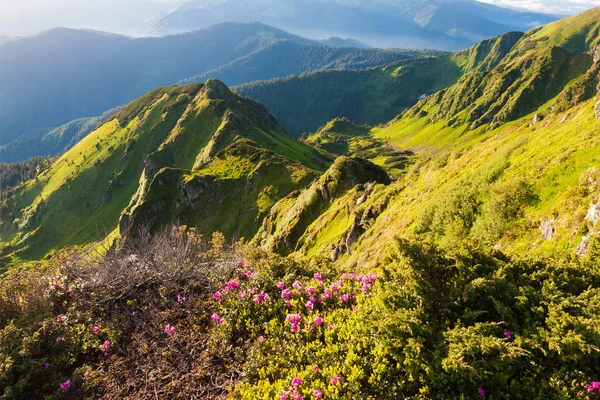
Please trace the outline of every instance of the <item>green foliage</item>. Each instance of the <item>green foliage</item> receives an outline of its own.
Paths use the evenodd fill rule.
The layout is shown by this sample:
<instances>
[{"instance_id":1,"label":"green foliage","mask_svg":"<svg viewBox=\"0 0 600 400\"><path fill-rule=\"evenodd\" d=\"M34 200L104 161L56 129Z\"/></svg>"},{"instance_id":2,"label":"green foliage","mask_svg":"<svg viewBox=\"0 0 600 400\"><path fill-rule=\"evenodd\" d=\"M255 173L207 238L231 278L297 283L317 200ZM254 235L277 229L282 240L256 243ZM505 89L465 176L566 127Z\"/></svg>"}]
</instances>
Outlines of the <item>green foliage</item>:
<instances>
[{"instance_id":1,"label":"green foliage","mask_svg":"<svg viewBox=\"0 0 600 400\"><path fill-rule=\"evenodd\" d=\"M213 236L212 251L194 231L175 229L120 253L108 253L97 262L71 252L58 253L51 260L27 270L11 272L0 280L0 379L5 398L22 398L23 394L63 398L58 384L68 379L73 383L65 393L75 397L132 395L140 397L157 393L172 397L183 397L200 389L216 398L230 391L232 398L273 398L283 391L310 397L316 389L329 398L477 398L480 387L493 399L594 398L583 386L600 377L600 267L597 256L583 259L568 255L531 259L514 259L498 253L458 247L445 251L427 241L398 240L396 254L374 273L343 272L331 264L317 261L307 264L254 249L246 249L246 262L232 263L239 256L227 249L222 235ZM168 376L159 386L148 380L148 374ZM301 386L291 387L292 378L302 378ZM99 348L107 339L110 343L109 352Z\"/></svg>"},{"instance_id":2,"label":"green foliage","mask_svg":"<svg viewBox=\"0 0 600 400\"><path fill-rule=\"evenodd\" d=\"M6 198L10 196L10 192L16 187L25 182L35 177L50 166L54 160L47 157L33 157L28 160L12 164L8 163L0 163L0 200L6 200Z\"/></svg>"},{"instance_id":3,"label":"green foliage","mask_svg":"<svg viewBox=\"0 0 600 400\"><path fill-rule=\"evenodd\" d=\"M523 207L533 202L535 197L532 185L525 182L522 179L516 178L512 180L500 182L492 187L491 192L482 207L483 217L477 220L473 229L473 235L484 243L492 244L506 232L508 224L519 218Z\"/></svg>"}]
</instances>

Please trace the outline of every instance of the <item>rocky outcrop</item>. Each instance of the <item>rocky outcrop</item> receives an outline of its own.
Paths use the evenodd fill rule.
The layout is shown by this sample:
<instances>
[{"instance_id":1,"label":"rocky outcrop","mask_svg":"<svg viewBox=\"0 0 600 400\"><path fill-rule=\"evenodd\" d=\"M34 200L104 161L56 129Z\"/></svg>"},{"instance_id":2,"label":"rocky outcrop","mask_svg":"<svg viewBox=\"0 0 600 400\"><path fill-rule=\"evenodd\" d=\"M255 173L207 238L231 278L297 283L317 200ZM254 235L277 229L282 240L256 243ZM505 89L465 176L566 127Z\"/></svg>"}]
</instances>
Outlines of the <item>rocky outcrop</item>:
<instances>
[{"instance_id":1,"label":"rocky outcrop","mask_svg":"<svg viewBox=\"0 0 600 400\"><path fill-rule=\"evenodd\" d=\"M595 109L595 115L597 119L600 119L600 101L596 104Z\"/></svg>"},{"instance_id":2,"label":"rocky outcrop","mask_svg":"<svg viewBox=\"0 0 600 400\"><path fill-rule=\"evenodd\" d=\"M549 219L544 221L543 221L540 226L542 239L543 238L548 241L552 239L554 232L553 220Z\"/></svg>"},{"instance_id":3,"label":"rocky outcrop","mask_svg":"<svg viewBox=\"0 0 600 400\"><path fill-rule=\"evenodd\" d=\"M591 236L587 235L582 238L582 240L575 250L575 253L580 256L586 256L589 248L590 241L590 237Z\"/></svg>"},{"instance_id":4,"label":"rocky outcrop","mask_svg":"<svg viewBox=\"0 0 600 400\"><path fill-rule=\"evenodd\" d=\"M600 222L600 200L599 202L590 204L590 207L585 217L585 221L591 222L594 226L599 220Z\"/></svg>"},{"instance_id":5,"label":"rocky outcrop","mask_svg":"<svg viewBox=\"0 0 600 400\"><path fill-rule=\"evenodd\" d=\"M317 219L330 207L333 202L358 185L363 185L361 196L355 201L361 204L368 199L376 184L389 184L391 181L385 170L369 161L352 157L339 157L324 175L301 193L294 193L274 206L266 217L260 230L254 240L265 249L286 255L294 251L299 244L300 239L312 223ZM335 244L341 248L332 247L330 258L335 259L355 242L362 232L363 226L363 213L355 215L351 228L342 235L341 243Z\"/></svg>"},{"instance_id":6,"label":"rocky outcrop","mask_svg":"<svg viewBox=\"0 0 600 400\"><path fill-rule=\"evenodd\" d=\"M594 63L595 62L600 62L600 44L597 44L591 51L590 49L590 54L592 55Z\"/></svg>"}]
</instances>

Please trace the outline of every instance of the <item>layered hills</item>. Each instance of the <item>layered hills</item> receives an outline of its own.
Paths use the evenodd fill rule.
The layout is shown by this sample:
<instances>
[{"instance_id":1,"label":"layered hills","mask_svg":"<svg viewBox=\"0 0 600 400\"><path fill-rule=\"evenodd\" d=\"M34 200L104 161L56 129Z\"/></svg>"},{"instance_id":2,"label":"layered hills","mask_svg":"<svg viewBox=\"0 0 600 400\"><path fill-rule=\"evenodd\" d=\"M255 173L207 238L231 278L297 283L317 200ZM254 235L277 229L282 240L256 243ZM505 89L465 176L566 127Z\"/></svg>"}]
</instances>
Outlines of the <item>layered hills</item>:
<instances>
[{"instance_id":1,"label":"layered hills","mask_svg":"<svg viewBox=\"0 0 600 400\"><path fill-rule=\"evenodd\" d=\"M316 34L335 36L348 36L378 47L433 48L456 51L470 46L481 40L509 31L522 31L556 20L556 16L537 13L518 12L496 6L475 1L406 0L402 1L350 1L296 0L290 1L262 0L250 2L239 0L213 1L202 0L189 0L163 18L150 29L150 34L174 34L202 28L217 23L227 21L246 22L259 21L303 35Z\"/></svg>"},{"instance_id":2,"label":"layered hills","mask_svg":"<svg viewBox=\"0 0 600 400\"><path fill-rule=\"evenodd\" d=\"M121 232L124 236L133 225L153 222L158 230L163 222L175 219L187 224L194 224L204 220L202 232L223 231L230 237L251 236L258 230L263 217L278 199L307 184L331 163L329 159L307 145L298 142L284 133L274 118L259 104L233 94L222 82L210 80L203 84L160 88L152 91L125 107L66 153L35 179L18 188L2 209L2 234L11 251L17 251L27 258L42 256L51 249L67 245L89 243L109 236L121 223Z\"/></svg>"},{"instance_id":3,"label":"layered hills","mask_svg":"<svg viewBox=\"0 0 600 400\"><path fill-rule=\"evenodd\" d=\"M308 40L260 23L241 24L225 23L198 31L174 36L151 38L135 38L92 31L59 28L33 36L14 40L0 46L0 65L2 69L2 82L0 118L2 122L0 134L0 145L4 145L18 138L21 143L32 137L39 138L41 130L47 132L73 120L101 115L105 111L125 104L159 86L202 81L215 76L230 84L239 84L259 79L267 79L301 73L305 71L333 68L363 68L433 53L429 52L354 48L350 47L338 48ZM20 159L32 155L19 152L17 143L10 157Z\"/></svg>"},{"instance_id":4,"label":"layered hills","mask_svg":"<svg viewBox=\"0 0 600 400\"><path fill-rule=\"evenodd\" d=\"M527 32L502 35L455 54L405 62L378 70L399 76L411 76L415 86L429 83L433 71L453 71L446 88L426 96L387 124L375 128L338 117L299 142L284 133L275 119L260 104L231 92L224 84L210 79L207 83L157 89L128 105L68 152L35 180L21 187L3 209L4 253L33 259L67 244L86 244L111 234L127 236L143 225L159 230L173 221L198 227L202 232L223 231L229 239L243 237L268 250L287 255L329 257L343 264L375 265L391 252L397 235L424 235L442 243L467 240L516 252L583 248L596 231L591 205L597 202L595 154L598 125L599 44L598 23L600 8L595 10Z\"/></svg>"},{"instance_id":5,"label":"layered hills","mask_svg":"<svg viewBox=\"0 0 600 400\"><path fill-rule=\"evenodd\" d=\"M360 188L335 202L302 232L295 234L296 241L278 240L276 234L260 241L271 249L293 248L296 254L314 257L316 252L348 265L378 265L394 251L394 237L408 235L426 236L447 245L468 241L508 252L536 254L565 250L584 255L598 228L598 155L600 119L600 34L598 30L599 8L585 13L526 33L508 47L490 63L480 61L490 57L489 46L478 46L487 50L481 54L473 50L466 59L473 66L455 84L422 100L386 125L376 128L358 127L336 122L304 140L339 154L352 155L372 147L384 149L374 161L385 167L389 154L388 146L415 155L408 169L391 185L374 185L366 199ZM290 200L284 199L265 220L263 231L278 232L290 224L278 211ZM347 244L349 233L357 229L360 235ZM310 238L314 241L308 247L304 238Z\"/></svg>"},{"instance_id":6,"label":"layered hills","mask_svg":"<svg viewBox=\"0 0 600 400\"><path fill-rule=\"evenodd\" d=\"M461 77L472 72L483 71L495 68L521 38L524 34L517 32L509 32L500 36L483 41L469 49L446 55L424 57L357 71L334 70L309 72L301 75L264 81L253 82L235 87L236 92L259 101L278 117L286 131L298 137L303 133L314 132L321 126L336 117L345 117L359 124L366 124L376 125L388 122L405 109L413 106L420 99L456 83Z\"/></svg>"}]
</instances>

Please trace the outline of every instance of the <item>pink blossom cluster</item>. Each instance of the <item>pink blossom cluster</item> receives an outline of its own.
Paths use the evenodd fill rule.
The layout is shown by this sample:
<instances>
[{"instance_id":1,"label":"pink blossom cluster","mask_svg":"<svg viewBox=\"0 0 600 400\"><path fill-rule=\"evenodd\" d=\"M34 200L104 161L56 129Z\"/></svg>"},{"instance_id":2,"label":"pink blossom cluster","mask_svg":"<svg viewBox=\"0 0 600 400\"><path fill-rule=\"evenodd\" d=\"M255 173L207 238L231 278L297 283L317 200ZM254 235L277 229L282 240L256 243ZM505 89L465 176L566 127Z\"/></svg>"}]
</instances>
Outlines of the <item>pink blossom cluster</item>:
<instances>
[{"instance_id":1,"label":"pink blossom cluster","mask_svg":"<svg viewBox=\"0 0 600 400\"><path fill-rule=\"evenodd\" d=\"M164 329L165 333L169 335L171 335L175 333L175 328L171 325L166 325Z\"/></svg>"},{"instance_id":2,"label":"pink blossom cluster","mask_svg":"<svg viewBox=\"0 0 600 400\"><path fill-rule=\"evenodd\" d=\"M299 329L299 325L301 320L301 316L297 314L288 314L286 317L285 322L289 323L291 324L290 328L292 333L297 333Z\"/></svg>"},{"instance_id":3,"label":"pink blossom cluster","mask_svg":"<svg viewBox=\"0 0 600 400\"><path fill-rule=\"evenodd\" d=\"M218 313L213 313L211 316L211 320L218 323L219 324L223 324L225 322L224 319L220 317Z\"/></svg>"},{"instance_id":4,"label":"pink blossom cluster","mask_svg":"<svg viewBox=\"0 0 600 400\"><path fill-rule=\"evenodd\" d=\"M107 340L106 340L99 346L100 350L104 352L104 356L108 356L108 352L111 343Z\"/></svg>"},{"instance_id":5,"label":"pink blossom cluster","mask_svg":"<svg viewBox=\"0 0 600 400\"><path fill-rule=\"evenodd\" d=\"M593 392L595 392L600 395L600 381L594 381L590 383L585 385L585 387L588 391Z\"/></svg>"},{"instance_id":6,"label":"pink blossom cluster","mask_svg":"<svg viewBox=\"0 0 600 400\"><path fill-rule=\"evenodd\" d=\"M268 294L263 291L260 292L262 293L253 296L253 301L256 303L261 303L268 300L270 298Z\"/></svg>"}]
</instances>

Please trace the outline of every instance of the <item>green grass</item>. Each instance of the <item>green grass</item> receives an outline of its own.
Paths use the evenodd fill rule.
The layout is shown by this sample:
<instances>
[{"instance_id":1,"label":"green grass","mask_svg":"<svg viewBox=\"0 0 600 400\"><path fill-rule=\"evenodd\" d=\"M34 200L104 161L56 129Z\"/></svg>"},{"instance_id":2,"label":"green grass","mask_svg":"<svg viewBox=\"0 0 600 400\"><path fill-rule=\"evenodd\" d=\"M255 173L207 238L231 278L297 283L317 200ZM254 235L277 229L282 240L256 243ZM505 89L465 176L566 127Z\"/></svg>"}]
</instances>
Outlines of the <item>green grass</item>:
<instances>
[{"instance_id":1,"label":"green grass","mask_svg":"<svg viewBox=\"0 0 600 400\"><path fill-rule=\"evenodd\" d=\"M206 204L203 213L215 221L205 224L207 233L218 230L237 235L252 236L270 205L296 188L307 184L316 177L316 171L326 169L330 161L313 148L291 138L280 130L275 119L256 103L233 94L221 83L212 80L205 85L193 85L157 89L130 104L61 157L54 165L35 180L28 183L8 204L8 221L16 220L18 225L1 232L4 255L13 254L24 260L41 259L51 250L73 245L87 245L103 239L117 228L121 217L147 208L144 202L160 197L173 205L178 187L170 181L171 192L158 191L160 171L183 171L175 174L190 184L202 176L208 176L222 183L222 194L228 199L217 204ZM159 224L166 224L170 215L173 219L185 216L193 224L203 224L202 215L171 210L158 220ZM236 216L236 199L245 198L239 205L242 209L252 209L247 215ZM252 181L252 191L247 190L248 180ZM217 221L221 215L235 216ZM269 191L263 191L268 186L273 188Z\"/></svg>"}]
</instances>

